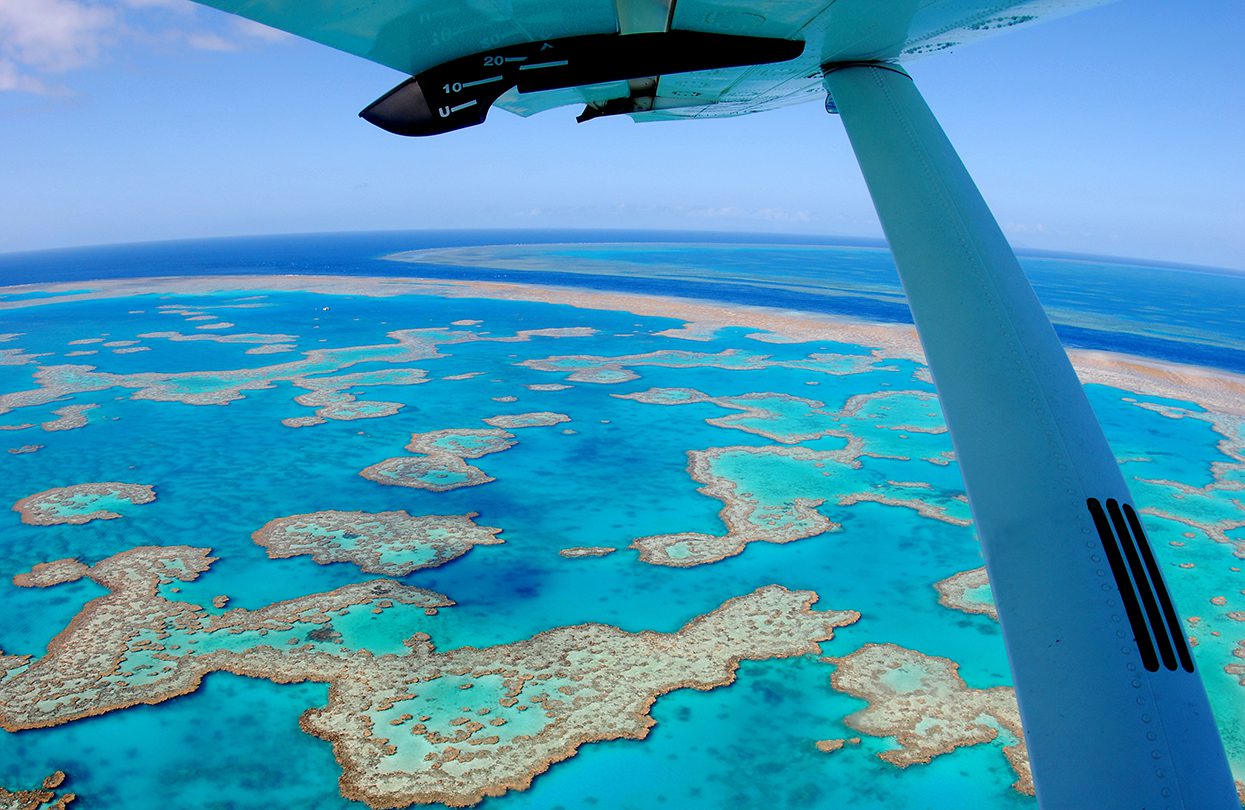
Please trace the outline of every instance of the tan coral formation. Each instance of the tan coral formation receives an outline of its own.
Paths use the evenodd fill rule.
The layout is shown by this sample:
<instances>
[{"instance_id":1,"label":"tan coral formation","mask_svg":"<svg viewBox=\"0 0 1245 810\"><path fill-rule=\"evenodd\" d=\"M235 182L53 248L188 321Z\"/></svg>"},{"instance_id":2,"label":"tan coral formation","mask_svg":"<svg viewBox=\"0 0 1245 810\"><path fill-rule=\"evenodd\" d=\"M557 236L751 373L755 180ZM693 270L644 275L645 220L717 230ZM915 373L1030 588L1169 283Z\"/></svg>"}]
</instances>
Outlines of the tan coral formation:
<instances>
[{"instance_id":1,"label":"tan coral formation","mask_svg":"<svg viewBox=\"0 0 1245 810\"><path fill-rule=\"evenodd\" d=\"M405 449L418 455L390 458L370 466L359 472L362 477L382 484L423 489L438 492L487 483L496 480L481 469L465 461L506 450L515 445L514 435L499 428L483 429L446 429L413 435Z\"/></svg>"},{"instance_id":2,"label":"tan coral formation","mask_svg":"<svg viewBox=\"0 0 1245 810\"><path fill-rule=\"evenodd\" d=\"M864 355L812 354L799 360L775 360L769 355L736 349L726 349L716 353L704 353L681 350L660 350L642 354L614 356L580 355L565 355L525 360L516 364L539 371L565 373L567 381L603 384L615 384L640 378L632 367L713 368L732 370L759 370L773 368L787 368L834 375L847 375L868 370L881 358L881 354Z\"/></svg>"},{"instance_id":3,"label":"tan coral formation","mask_svg":"<svg viewBox=\"0 0 1245 810\"><path fill-rule=\"evenodd\" d=\"M388 385L416 385L428 382L426 371L412 368L398 368L376 371L370 371L311 377L301 377L291 382L295 386L309 391L294 398L298 404L316 408L315 416L322 421L329 419L346 421L391 416L403 407L402 403L383 401L360 401L349 389L367 386ZM300 424L290 426L305 426L312 423L306 420ZM291 420L282 420L288 425Z\"/></svg>"},{"instance_id":4,"label":"tan coral formation","mask_svg":"<svg viewBox=\"0 0 1245 810\"><path fill-rule=\"evenodd\" d=\"M969 597L970 592L978 592L989 585L986 569L983 566L957 573L945 579L936 582L934 586L939 595L938 603L945 607L972 614L985 615L997 621L998 619L997 609L993 601L980 601Z\"/></svg>"},{"instance_id":5,"label":"tan coral formation","mask_svg":"<svg viewBox=\"0 0 1245 810\"><path fill-rule=\"evenodd\" d=\"M652 388L644 391L612 395L616 398L663 406L710 404L736 413L704 419L707 424L746 432L786 444L795 444L836 436L847 441L857 456L910 460L886 446L886 440L861 429L865 427L897 434L900 440L907 439L909 433L942 434L947 432L936 410L923 415L933 423L926 425L896 424L884 413L894 406L885 403L898 399L910 398L922 403L934 401L934 395L929 391L888 389L851 396L838 411L827 410L823 402L782 393L762 392L716 397L691 388ZM776 363L824 371L819 365L828 358L842 356L814 354L803 360ZM934 452L928 447L922 460L939 465L948 464L950 451ZM920 500L905 499L894 504L916 509L923 508ZM872 403L881 403L879 413L863 413ZM925 515L948 520L945 514L931 514ZM836 370L826 373L853 373L852 371Z\"/></svg>"},{"instance_id":6,"label":"tan coral formation","mask_svg":"<svg viewBox=\"0 0 1245 810\"><path fill-rule=\"evenodd\" d=\"M662 350L641 354L607 357L591 355L570 355L524 360L517 364L539 371L567 373L567 381L607 384L629 381L640 376L629 370L631 366L670 367L701 367L759 369L765 366L760 362L764 355L758 355L756 359L735 349L728 349L715 354L691 352L680 350Z\"/></svg>"},{"instance_id":7,"label":"tan coral formation","mask_svg":"<svg viewBox=\"0 0 1245 810\"><path fill-rule=\"evenodd\" d=\"M260 344L244 350L244 353L250 355L256 355L277 354L291 352L297 350L297 344L291 343L274 343L272 344Z\"/></svg>"},{"instance_id":8,"label":"tan coral formation","mask_svg":"<svg viewBox=\"0 0 1245 810\"><path fill-rule=\"evenodd\" d=\"M645 391L612 395L617 398L658 405L709 404L737 412L726 416L705 418L706 423L719 427L736 429L786 444L794 444L830 436L845 436L844 432L832 426L831 414L823 410L824 402L774 392L752 393L734 396L714 397L698 390L686 388L653 388ZM810 415L825 416L824 425L812 432L779 431L774 424L783 418L782 414L763 404L768 401L779 401L803 406Z\"/></svg>"},{"instance_id":9,"label":"tan coral formation","mask_svg":"<svg viewBox=\"0 0 1245 810\"><path fill-rule=\"evenodd\" d=\"M51 587L63 583L76 581L89 574L90 568L72 557L58 560L36 564L29 572L19 573L13 577L13 584L19 587L31 587L36 588Z\"/></svg>"},{"instance_id":10,"label":"tan coral formation","mask_svg":"<svg viewBox=\"0 0 1245 810\"><path fill-rule=\"evenodd\" d=\"M454 428L414 434L405 449L418 455L390 458L365 468L360 475L377 483L423 489L439 492L487 483L496 480L481 469L465 461L508 450L516 444L515 435L502 428L516 429L557 425L571 420L568 415L551 412L532 412L484 418L485 423L497 426L486 429Z\"/></svg>"},{"instance_id":11,"label":"tan coral formation","mask_svg":"<svg viewBox=\"0 0 1245 810\"><path fill-rule=\"evenodd\" d=\"M953 525L966 527L971 525L971 520L950 515L945 506L920 499L910 498L900 498L873 491L850 493L843 496L836 502L840 506L848 506L868 502L910 509L916 512L923 517L941 521Z\"/></svg>"},{"instance_id":12,"label":"tan coral formation","mask_svg":"<svg viewBox=\"0 0 1245 810\"><path fill-rule=\"evenodd\" d=\"M1168 489L1172 497L1167 508L1145 507L1142 513L1181 523L1203 532L1215 542L1232 545L1235 557L1245 559L1245 539L1235 539L1229 535L1245 526L1245 408L1218 402L1205 411L1164 404L1140 402L1133 398L1125 398L1131 404L1172 419L1190 419L1206 423L1220 436L1216 448L1228 459L1211 462L1209 469L1211 480L1207 485L1197 487L1175 480L1138 478L1140 483ZM1221 494L1235 507L1236 515L1229 513L1216 518L1203 515L1198 503ZM1171 373L1173 381L1183 381L1188 377L1173 367ZM1196 400L1195 390L1179 398ZM1242 493L1242 497L1232 497L1229 493ZM1175 392L1168 392L1169 396L1175 397Z\"/></svg>"},{"instance_id":13,"label":"tan coral formation","mask_svg":"<svg viewBox=\"0 0 1245 810\"><path fill-rule=\"evenodd\" d=\"M814 745L817 750L824 753L832 753L836 751L841 750L848 744L855 745L859 745L861 741L861 737L854 737L850 738L835 738L816 741Z\"/></svg>"},{"instance_id":14,"label":"tan coral formation","mask_svg":"<svg viewBox=\"0 0 1245 810\"><path fill-rule=\"evenodd\" d=\"M403 510L374 513L331 510L274 519L252 534L252 540L267 550L268 556L275 559L309 554L316 563L349 562L365 572L396 576L403 576L419 569L439 566L468 552L473 546L503 543L497 536L501 529L478 525L473 520L478 514L413 516Z\"/></svg>"},{"instance_id":15,"label":"tan coral formation","mask_svg":"<svg viewBox=\"0 0 1245 810\"><path fill-rule=\"evenodd\" d=\"M118 279L94 281L89 293L69 283L19 285L6 289L14 293L35 291L53 294L42 297L0 302L0 311L99 299L166 294L208 294L241 290L290 291L313 294L385 297L418 294L458 298L482 298L563 304L584 309L629 312L637 315L679 319L699 330L735 327L765 330L752 337L773 342L808 342L828 340L877 348L880 356L925 361L914 328L909 325L866 322L840 316L735 304L727 308L717 302L661 296L509 282L345 276L251 275ZM1153 395L1196 402L1212 411L1245 417L1245 376L1199 366L1177 365L1120 353L1073 349L1069 354L1082 381ZM929 382L927 369L918 369L913 374ZM0 413L9 404L0 399ZM404 254L389 257L402 261Z\"/></svg>"},{"instance_id":16,"label":"tan coral formation","mask_svg":"<svg viewBox=\"0 0 1245 810\"><path fill-rule=\"evenodd\" d=\"M316 629L331 628L332 617L353 606L410 605L433 609L453 604L440 594L387 580L364 582L251 610L238 608L214 616L196 604L166 599L160 586L193 581L215 561L206 548L142 546L117 554L89 567L66 559L13 578L16 586L45 587L87 576L109 592L90 601L50 643L44 657L9 656L6 669L17 672L0 681L0 727L11 732L52 726L134 705L157 703L196 690L205 674L221 670L283 683L330 679L348 656L370 659L369 653L340 646L335 638L314 639ZM288 638L299 638L299 646L289 645Z\"/></svg>"},{"instance_id":17,"label":"tan coral formation","mask_svg":"<svg viewBox=\"0 0 1245 810\"><path fill-rule=\"evenodd\" d=\"M672 634L626 632L610 626L591 624L557 628L520 642L482 649L464 648L439 655L417 646L408 658L425 660L417 666L395 657L380 658L376 669L334 683L327 708L305 712L301 724L305 730L330 740L343 767L342 794L375 807L396 807L415 802L466 806L513 789L523 789L553 764L573 756L581 745L605 739L643 739L655 722L649 713L655 698L678 688L710 689L732 683L739 660L788 657L813 652L835 629L859 619L852 611L811 612L815 594L769 586L729 601Z\"/></svg>"},{"instance_id":18,"label":"tan coral formation","mask_svg":"<svg viewBox=\"0 0 1245 810\"><path fill-rule=\"evenodd\" d=\"M41 427L44 431L51 432L78 429L87 425L88 420L85 414L89 411L99 406L95 404L82 404L62 407L51 411L59 418L42 423Z\"/></svg>"},{"instance_id":19,"label":"tan coral formation","mask_svg":"<svg viewBox=\"0 0 1245 810\"><path fill-rule=\"evenodd\" d=\"M1236 664L1230 663L1224 666L1224 671L1228 674L1239 678L1239 682L1241 686L1245 686L1245 663ZM1232 655L1236 658L1245 660L1245 639L1237 642L1236 647L1232 650Z\"/></svg>"},{"instance_id":20,"label":"tan coral formation","mask_svg":"<svg viewBox=\"0 0 1245 810\"><path fill-rule=\"evenodd\" d=\"M285 427L296 428L307 427L326 423L327 420L319 416L313 415L309 416L289 417L280 420Z\"/></svg>"},{"instance_id":21,"label":"tan coral formation","mask_svg":"<svg viewBox=\"0 0 1245 810\"><path fill-rule=\"evenodd\" d=\"M541 426L551 426L571 421L570 417L564 414L546 411L503 415L484 418L482 421L494 427L510 430Z\"/></svg>"},{"instance_id":22,"label":"tan coral formation","mask_svg":"<svg viewBox=\"0 0 1245 810\"><path fill-rule=\"evenodd\" d=\"M23 498L14 504L13 510L19 512L24 523L35 525L83 524L96 519L121 519L121 514L106 508L92 508L103 499L114 499L136 505L150 503L156 499L154 486L119 482L93 482L49 489Z\"/></svg>"},{"instance_id":23,"label":"tan coral formation","mask_svg":"<svg viewBox=\"0 0 1245 810\"><path fill-rule=\"evenodd\" d=\"M36 292L53 293L42 297L0 302L0 311L54 305L68 302L158 294L209 294L242 290L287 291L315 294L384 297L414 294L435 295L450 298L482 298L563 304L584 309L628 312L638 315L679 319L700 329L736 327L764 330L765 334L752 336L775 342L808 342L829 340L877 348L885 357L924 360L914 328L909 325L866 322L840 316L735 304L728 308L715 301L510 282L345 276L251 275L118 279L94 281L91 291L83 291L72 283L30 284L6 288L12 293ZM1177 365L1120 353L1073 349L1069 353L1082 381L1160 396L1193 401L1211 410L1245 417L1245 376L1193 365ZM388 258L404 261L410 254L396 254ZM917 369L917 376L926 377L924 369Z\"/></svg>"},{"instance_id":24,"label":"tan coral formation","mask_svg":"<svg viewBox=\"0 0 1245 810\"><path fill-rule=\"evenodd\" d=\"M273 388L276 383L287 382L317 389L322 375L330 375L362 363L384 363L395 364L442 357L437 347L474 342L525 342L537 337L567 338L593 335L596 330L586 327L521 330L512 336L498 337L438 328L398 330L387 333L391 343L305 351L300 359L263 367L212 371L114 373L98 372L94 366L66 364L40 367L34 376L36 388L0 394L0 415L19 408L42 405L76 393L101 391L115 388L132 389L130 399L172 402L194 405L224 405L245 397L245 392ZM65 300L59 296L48 300ZM0 310L7 308L0 302Z\"/></svg>"},{"instance_id":25,"label":"tan coral formation","mask_svg":"<svg viewBox=\"0 0 1245 810\"><path fill-rule=\"evenodd\" d=\"M688 475L701 485L697 491L724 504L718 515L727 528L724 535L713 535L697 532L684 532L646 536L635 539L630 547L638 550L642 562L683 568L714 562L739 554L751 542L785 543L814 536L837 529L838 525L816 510L824 500L795 498L777 508L764 506L748 494L740 492L737 482L713 472L712 465L716 457L729 453L774 454L815 461L855 459L851 450L817 451L802 447L723 447L700 451L689 451Z\"/></svg>"},{"instance_id":26,"label":"tan coral formation","mask_svg":"<svg viewBox=\"0 0 1245 810\"><path fill-rule=\"evenodd\" d=\"M594 740L643 739L655 722L649 713L656 697L679 688L711 689L733 682L740 660L783 658L818 652L836 629L860 619L854 611L812 611L817 594L771 585L728 601L673 633L629 632L598 623L556 628L527 639L492 647L436 651L426 633L416 632L405 642L406 652L380 655L343 645L331 622L354 605L383 611L394 603L432 608L453 604L437 594L382 579L252 610L236 609L213 616L198 605L166 599L164 585L196 579L213 561L206 548L139 547L78 570L110 591L88 603L39 659L0 658L10 675L0 680L0 726L9 731L46 727L142 703L157 703L195 690L207 672L222 671L284 683L312 680L331 684L326 707L307 709L299 723L305 731L329 740L342 770L342 795L380 809L437 802L459 807L530 785L532 779Z\"/></svg>"},{"instance_id":27,"label":"tan coral formation","mask_svg":"<svg viewBox=\"0 0 1245 810\"><path fill-rule=\"evenodd\" d=\"M598 557L610 554L618 550L614 547L596 546L584 546L582 547L573 547L561 549L559 553L561 557L568 558Z\"/></svg>"},{"instance_id":28,"label":"tan coral formation","mask_svg":"<svg viewBox=\"0 0 1245 810\"><path fill-rule=\"evenodd\" d=\"M32 364L40 357L50 356L50 353L28 353L18 348L11 349L0 349L0 366L14 366Z\"/></svg>"},{"instance_id":29,"label":"tan coral formation","mask_svg":"<svg viewBox=\"0 0 1245 810\"><path fill-rule=\"evenodd\" d=\"M76 794L72 792L59 792L67 777L64 772L58 770L43 779L40 787L32 790L10 790L0 786L0 810L63 810L76 800Z\"/></svg>"},{"instance_id":30,"label":"tan coral formation","mask_svg":"<svg viewBox=\"0 0 1245 810\"><path fill-rule=\"evenodd\" d=\"M176 331L158 331L140 334L136 337L147 339L162 339L174 342L190 342L203 341L232 344L256 344L260 346L269 345L291 344L298 340L298 336L289 334L249 333L209 334L204 333L192 334L186 334Z\"/></svg>"},{"instance_id":31,"label":"tan coral formation","mask_svg":"<svg viewBox=\"0 0 1245 810\"><path fill-rule=\"evenodd\" d=\"M830 679L835 690L869 701L868 707L845 718L846 725L870 736L895 738L900 748L880 752L881 759L900 767L930 762L933 758L961 747L996 740L1003 731L1013 739L1003 745L1003 751L1018 778L1012 787L1031 796L1034 791L1014 690L1011 686L976 689L968 687L958 673L959 665L951 660L888 644L867 644L850 655L825 660L837 666Z\"/></svg>"},{"instance_id":32,"label":"tan coral formation","mask_svg":"<svg viewBox=\"0 0 1245 810\"><path fill-rule=\"evenodd\" d=\"M688 475L700 485L697 491L724 504L718 515L726 528L725 534L716 535L699 532L682 532L646 536L635 539L630 546L638 550L640 560L651 564L686 567L715 562L740 553L751 542L787 543L837 530L838 524L817 510L826 500L821 497L790 497L791 493L783 493L768 503L754 493L743 491L741 483L715 471L714 466L719 460L733 456L748 456L764 462L780 459L820 468L834 464L858 468L862 456L874 455L864 451L864 441L852 434L841 449L817 450L802 446L730 446L688 451ZM846 507L862 502L873 502L914 510L924 517L959 526L967 525L968 520L949 514L944 505L921 498L905 498L865 491L836 494L836 505ZM830 470L821 470L823 475L830 476Z\"/></svg>"}]
</instances>

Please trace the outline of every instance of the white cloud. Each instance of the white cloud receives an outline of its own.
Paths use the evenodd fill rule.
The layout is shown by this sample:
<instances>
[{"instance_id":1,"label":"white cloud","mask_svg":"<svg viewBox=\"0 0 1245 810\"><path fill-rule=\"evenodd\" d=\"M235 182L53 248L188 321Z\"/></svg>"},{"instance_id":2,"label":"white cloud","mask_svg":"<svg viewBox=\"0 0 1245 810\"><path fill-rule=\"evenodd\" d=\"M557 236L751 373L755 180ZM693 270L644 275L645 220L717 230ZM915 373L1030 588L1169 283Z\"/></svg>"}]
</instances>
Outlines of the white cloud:
<instances>
[{"instance_id":1,"label":"white cloud","mask_svg":"<svg viewBox=\"0 0 1245 810\"><path fill-rule=\"evenodd\" d=\"M26 69L44 73L62 73L95 62L104 46L115 33L118 22L114 10L105 6L69 0L0 0L0 57L19 69Z\"/></svg>"},{"instance_id":2,"label":"white cloud","mask_svg":"<svg viewBox=\"0 0 1245 810\"><path fill-rule=\"evenodd\" d=\"M13 91L42 94L47 94L51 91L45 84L38 80L23 74L13 62L0 59L0 92Z\"/></svg>"},{"instance_id":3,"label":"white cloud","mask_svg":"<svg viewBox=\"0 0 1245 810\"><path fill-rule=\"evenodd\" d=\"M197 50L221 52L238 50L248 43L261 44L286 39L285 33L240 18L203 12L187 0L0 0L0 91L48 94L67 91L49 78L102 63L114 49L139 42L173 43Z\"/></svg>"},{"instance_id":4,"label":"white cloud","mask_svg":"<svg viewBox=\"0 0 1245 810\"><path fill-rule=\"evenodd\" d=\"M690 207L685 210L687 218L706 219L728 219L751 220L773 222L810 222L815 218L811 212L804 210L792 210L772 207L749 209L732 206L723 207Z\"/></svg>"},{"instance_id":5,"label":"white cloud","mask_svg":"<svg viewBox=\"0 0 1245 810\"><path fill-rule=\"evenodd\" d=\"M188 14L193 12L193 9L186 0L121 0L121 5L132 8L141 9L160 8Z\"/></svg>"},{"instance_id":6,"label":"white cloud","mask_svg":"<svg viewBox=\"0 0 1245 810\"><path fill-rule=\"evenodd\" d=\"M241 17L235 17L231 20L234 31L243 36L267 42L279 42L294 39L293 35L278 29Z\"/></svg>"},{"instance_id":7,"label":"white cloud","mask_svg":"<svg viewBox=\"0 0 1245 810\"><path fill-rule=\"evenodd\" d=\"M198 50L225 52L238 50L239 46L237 42L212 32L195 32L187 35L185 43Z\"/></svg>"}]
</instances>

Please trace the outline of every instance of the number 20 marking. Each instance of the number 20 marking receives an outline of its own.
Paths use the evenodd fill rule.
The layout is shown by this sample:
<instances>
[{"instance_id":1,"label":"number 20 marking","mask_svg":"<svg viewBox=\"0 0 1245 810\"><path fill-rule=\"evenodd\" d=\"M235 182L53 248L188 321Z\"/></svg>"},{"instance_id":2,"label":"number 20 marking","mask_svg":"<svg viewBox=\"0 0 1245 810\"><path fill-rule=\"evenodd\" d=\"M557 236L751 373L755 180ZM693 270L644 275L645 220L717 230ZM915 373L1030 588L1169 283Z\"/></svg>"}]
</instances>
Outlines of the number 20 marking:
<instances>
[{"instance_id":1,"label":"number 20 marking","mask_svg":"<svg viewBox=\"0 0 1245 810\"><path fill-rule=\"evenodd\" d=\"M504 63L504 58L499 55L495 56L484 56L484 66L502 66Z\"/></svg>"}]
</instances>

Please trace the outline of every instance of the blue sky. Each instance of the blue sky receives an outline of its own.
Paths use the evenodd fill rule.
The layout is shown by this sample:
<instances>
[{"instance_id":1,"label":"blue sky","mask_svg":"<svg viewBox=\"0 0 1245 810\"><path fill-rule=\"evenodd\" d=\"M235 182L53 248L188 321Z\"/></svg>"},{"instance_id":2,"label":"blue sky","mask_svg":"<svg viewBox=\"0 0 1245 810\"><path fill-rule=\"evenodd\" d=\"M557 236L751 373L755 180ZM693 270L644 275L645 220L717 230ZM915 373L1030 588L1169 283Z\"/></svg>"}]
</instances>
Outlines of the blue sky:
<instances>
[{"instance_id":1,"label":"blue sky","mask_svg":"<svg viewBox=\"0 0 1245 810\"><path fill-rule=\"evenodd\" d=\"M0 0L0 251L203 236L402 228L575 227L660 228L880 236L879 227L840 123L814 104L737 119L636 125L623 117L576 125L569 107L524 120L496 110L484 126L435 139L402 139L356 119L357 111L403 78L392 70L180 0ZM910 69L1016 246L1245 268L1245 5L1238 0L1201 0L1197 4L1124 0L913 63Z\"/></svg>"}]
</instances>

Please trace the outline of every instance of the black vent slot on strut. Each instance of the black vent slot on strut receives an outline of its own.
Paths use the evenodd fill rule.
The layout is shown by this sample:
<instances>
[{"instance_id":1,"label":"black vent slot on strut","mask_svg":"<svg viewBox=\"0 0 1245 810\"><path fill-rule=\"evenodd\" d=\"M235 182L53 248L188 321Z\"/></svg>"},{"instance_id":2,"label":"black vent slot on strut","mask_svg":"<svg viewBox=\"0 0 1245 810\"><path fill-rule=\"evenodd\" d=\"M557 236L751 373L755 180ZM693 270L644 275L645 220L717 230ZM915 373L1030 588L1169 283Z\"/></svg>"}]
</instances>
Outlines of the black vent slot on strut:
<instances>
[{"instance_id":1,"label":"black vent slot on strut","mask_svg":"<svg viewBox=\"0 0 1245 810\"><path fill-rule=\"evenodd\" d=\"M1105 506L1097 499L1089 498L1087 504L1100 538L1132 629L1143 664L1148 671L1157 671L1161 665L1172 672L1180 666L1187 672L1194 672L1194 664L1176 612L1136 512L1130 504L1121 504L1114 499L1107 499Z\"/></svg>"}]
</instances>

